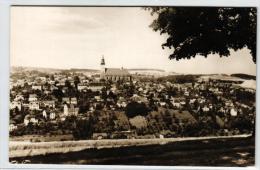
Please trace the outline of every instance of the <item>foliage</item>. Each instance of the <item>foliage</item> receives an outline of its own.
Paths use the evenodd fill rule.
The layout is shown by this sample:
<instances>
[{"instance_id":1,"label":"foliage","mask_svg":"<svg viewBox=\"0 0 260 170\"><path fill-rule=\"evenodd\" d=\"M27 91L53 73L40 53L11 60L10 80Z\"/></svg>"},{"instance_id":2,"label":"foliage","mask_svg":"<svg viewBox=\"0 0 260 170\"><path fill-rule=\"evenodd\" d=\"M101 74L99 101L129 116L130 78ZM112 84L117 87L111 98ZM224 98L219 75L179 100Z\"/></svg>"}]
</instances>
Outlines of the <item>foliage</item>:
<instances>
[{"instance_id":1,"label":"foliage","mask_svg":"<svg viewBox=\"0 0 260 170\"><path fill-rule=\"evenodd\" d=\"M85 119L83 119L85 120L77 120L76 123L76 127L73 131L73 135L75 138L76 139L84 139L91 138L91 137L93 133L93 123L90 118L89 120Z\"/></svg>"},{"instance_id":2,"label":"foliage","mask_svg":"<svg viewBox=\"0 0 260 170\"><path fill-rule=\"evenodd\" d=\"M139 115L144 115L142 116L148 115L146 114L150 111L149 110L144 103L132 102L128 104L127 103L125 114L126 112L127 117L131 118L136 116Z\"/></svg>"},{"instance_id":3,"label":"foliage","mask_svg":"<svg viewBox=\"0 0 260 170\"><path fill-rule=\"evenodd\" d=\"M255 95L254 93L247 91L239 89L236 89L234 92L237 100L238 102L247 103L247 104L251 102L249 101L255 101L256 96Z\"/></svg>"},{"instance_id":4,"label":"foliage","mask_svg":"<svg viewBox=\"0 0 260 170\"><path fill-rule=\"evenodd\" d=\"M159 33L168 35L166 42L161 46L175 49L169 58L178 60L183 59L189 59L197 55L201 55L206 57L210 54L218 54L221 56L230 56L230 49L237 50L247 47L250 51L254 62L256 62L256 8L236 8L198 7L148 7L152 15L156 16L156 18L151 25L154 30L161 32Z\"/></svg>"},{"instance_id":5,"label":"foliage","mask_svg":"<svg viewBox=\"0 0 260 170\"><path fill-rule=\"evenodd\" d=\"M158 80L159 82L164 81L168 81L180 84L186 83L190 83L195 82L196 78L198 78L198 76L196 75L173 75L171 76L162 77L158 78Z\"/></svg>"},{"instance_id":6,"label":"foliage","mask_svg":"<svg viewBox=\"0 0 260 170\"><path fill-rule=\"evenodd\" d=\"M78 85L80 82L80 80L78 76L75 76L74 79L74 84L77 90Z\"/></svg>"}]
</instances>

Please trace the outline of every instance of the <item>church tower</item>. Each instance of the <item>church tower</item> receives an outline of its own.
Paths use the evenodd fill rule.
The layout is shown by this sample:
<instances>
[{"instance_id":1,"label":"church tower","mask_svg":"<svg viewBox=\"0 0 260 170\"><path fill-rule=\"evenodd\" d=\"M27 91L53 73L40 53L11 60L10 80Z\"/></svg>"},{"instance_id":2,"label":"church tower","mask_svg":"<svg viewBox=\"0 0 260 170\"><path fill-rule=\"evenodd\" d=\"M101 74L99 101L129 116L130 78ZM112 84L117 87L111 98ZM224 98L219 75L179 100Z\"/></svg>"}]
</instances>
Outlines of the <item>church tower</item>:
<instances>
[{"instance_id":1,"label":"church tower","mask_svg":"<svg viewBox=\"0 0 260 170\"><path fill-rule=\"evenodd\" d=\"M101 65L100 63L101 67L101 72L104 73L105 71L105 60L103 55L102 54Z\"/></svg>"},{"instance_id":2,"label":"church tower","mask_svg":"<svg viewBox=\"0 0 260 170\"><path fill-rule=\"evenodd\" d=\"M101 71L100 69L100 78L104 79L102 78L104 78L105 70L105 60L103 54L102 57L100 67Z\"/></svg>"}]
</instances>

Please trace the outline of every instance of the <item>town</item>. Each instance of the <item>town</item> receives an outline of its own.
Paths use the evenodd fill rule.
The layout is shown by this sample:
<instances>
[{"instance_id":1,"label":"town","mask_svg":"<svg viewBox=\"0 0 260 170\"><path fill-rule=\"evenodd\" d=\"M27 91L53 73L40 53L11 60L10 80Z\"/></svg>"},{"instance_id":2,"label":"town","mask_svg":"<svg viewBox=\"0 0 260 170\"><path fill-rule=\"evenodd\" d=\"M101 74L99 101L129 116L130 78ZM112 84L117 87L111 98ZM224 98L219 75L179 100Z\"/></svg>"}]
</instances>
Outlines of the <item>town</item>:
<instances>
[{"instance_id":1,"label":"town","mask_svg":"<svg viewBox=\"0 0 260 170\"><path fill-rule=\"evenodd\" d=\"M36 142L57 140L102 139L113 139L160 138L199 136L227 136L241 134L253 134L255 127L255 87L247 86L250 82L256 81L236 75L177 75L157 76L138 73L131 74L126 68L106 68L105 59L101 58L100 70L84 70L76 69L47 72L35 70L28 70L18 67L11 72L10 81L10 121L9 125L10 137L16 140L28 140Z\"/></svg>"}]
</instances>

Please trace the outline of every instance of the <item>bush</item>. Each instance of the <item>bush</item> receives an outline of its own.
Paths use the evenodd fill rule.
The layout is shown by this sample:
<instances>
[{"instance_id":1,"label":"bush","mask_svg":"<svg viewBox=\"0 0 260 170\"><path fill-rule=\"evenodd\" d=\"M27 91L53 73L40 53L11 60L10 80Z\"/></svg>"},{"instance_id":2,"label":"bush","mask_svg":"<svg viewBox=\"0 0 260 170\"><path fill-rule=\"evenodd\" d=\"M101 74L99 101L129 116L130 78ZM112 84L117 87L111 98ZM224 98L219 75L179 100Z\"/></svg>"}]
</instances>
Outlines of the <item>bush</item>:
<instances>
[{"instance_id":1,"label":"bush","mask_svg":"<svg viewBox=\"0 0 260 170\"><path fill-rule=\"evenodd\" d=\"M132 118L138 115L145 116L147 115L150 110L147 107L144 103L130 102L132 103L129 103L126 107L125 114L126 112L127 117Z\"/></svg>"}]
</instances>

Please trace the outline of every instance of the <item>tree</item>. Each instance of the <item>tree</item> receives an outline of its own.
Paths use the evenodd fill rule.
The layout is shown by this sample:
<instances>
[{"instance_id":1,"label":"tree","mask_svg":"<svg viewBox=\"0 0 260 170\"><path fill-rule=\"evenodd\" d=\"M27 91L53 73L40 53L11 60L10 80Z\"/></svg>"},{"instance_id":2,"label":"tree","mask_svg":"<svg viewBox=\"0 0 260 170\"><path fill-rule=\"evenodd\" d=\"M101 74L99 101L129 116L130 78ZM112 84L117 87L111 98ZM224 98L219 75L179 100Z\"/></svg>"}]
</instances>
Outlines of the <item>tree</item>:
<instances>
[{"instance_id":1,"label":"tree","mask_svg":"<svg viewBox=\"0 0 260 170\"><path fill-rule=\"evenodd\" d=\"M250 51L254 62L256 62L256 8L232 8L222 7L220 8L214 7L150 7L145 9L147 9L157 18L152 22L151 26L155 31L159 31L162 34L167 34L168 36L166 42L161 46L175 49L169 58L178 60L183 59L189 59L197 55L201 55L206 57L210 54L217 54L221 56L230 56L230 49L237 50L247 47Z\"/></svg>"},{"instance_id":2,"label":"tree","mask_svg":"<svg viewBox=\"0 0 260 170\"><path fill-rule=\"evenodd\" d=\"M78 86L78 85L80 82L80 80L78 76L75 76L74 79L74 83L76 90Z\"/></svg>"},{"instance_id":3,"label":"tree","mask_svg":"<svg viewBox=\"0 0 260 170\"><path fill-rule=\"evenodd\" d=\"M52 95L54 95L60 102L62 99L62 98L64 95L61 89L54 89L52 93Z\"/></svg>"},{"instance_id":4,"label":"tree","mask_svg":"<svg viewBox=\"0 0 260 170\"><path fill-rule=\"evenodd\" d=\"M129 103L128 103L126 107L125 112L128 118L130 118L134 117L138 115L146 116L149 111L150 111L146 106L144 103L131 102Z\"/></svg>"},{"instance_id":5,"label":"tree","mask_svg":"<svg viewBox=\"0 0 260 170\"><path fill-rule=\"evenodd\" d=\"M68 87L69 89L72 88L71 84L69 80L66 80L65 83L65 87Z\"/></svg>"},{"instance_id":6,"label":"tree","mask_svg":"<svg viewBox=\"0 0 260 170\"><path fill-rule=\"evenodd\" d=\"M83 120L83 119L81 120L76 120L76 127L73 131L73 135L75 139L86 139L91 138L91 137L93 133L93 121L92 123L91 119L87 120Z\"/></svg>"}]
</instances>

